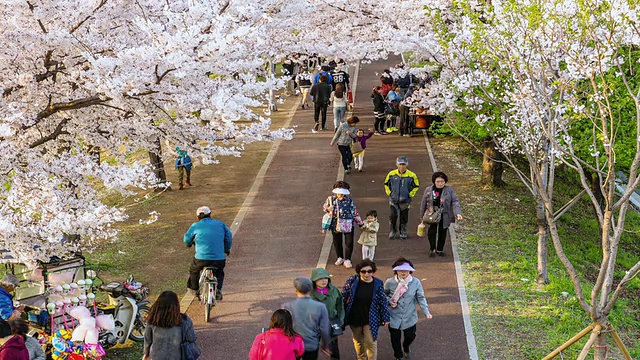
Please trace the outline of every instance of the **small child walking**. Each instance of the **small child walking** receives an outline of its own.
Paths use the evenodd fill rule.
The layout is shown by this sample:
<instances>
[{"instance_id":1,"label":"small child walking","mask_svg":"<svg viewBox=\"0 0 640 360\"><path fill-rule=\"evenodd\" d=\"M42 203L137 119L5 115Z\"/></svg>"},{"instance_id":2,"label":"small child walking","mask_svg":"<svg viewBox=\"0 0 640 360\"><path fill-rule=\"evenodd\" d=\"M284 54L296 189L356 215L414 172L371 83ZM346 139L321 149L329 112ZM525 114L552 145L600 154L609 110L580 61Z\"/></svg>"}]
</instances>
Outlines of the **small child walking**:
<instances>
[{"instance_id":1,"label":"small child walking","mask_svg":"<svg viewBox=\"0 0 640 360\"><path fill-rule=\"evenodd\" d=\"M362 172L364 159L365 150L367 145L366 144L367 140L372 137L374 133L372 129L368 129L369 132L365 137L363 128L356 131L356 136L353 143L359 143L362 150L358 152L353 152L354 168L361 172Z\"/></svg>"},{"instance_id":2,"label":"small child walking","mask_svg":"<svg viewBox=\"0 0 640 360\"><path fill-rule=\"evenodd\" d=\"M376 245L377 247L377 235L379 228L379 224L377 220L377 210L371 210L366 213L366 220L361 227L361 232L360 236L358 240L358 244L362 245L362 260L368 259L372 261L374 260L375 250Z\"/></svg>"}]
</instances>

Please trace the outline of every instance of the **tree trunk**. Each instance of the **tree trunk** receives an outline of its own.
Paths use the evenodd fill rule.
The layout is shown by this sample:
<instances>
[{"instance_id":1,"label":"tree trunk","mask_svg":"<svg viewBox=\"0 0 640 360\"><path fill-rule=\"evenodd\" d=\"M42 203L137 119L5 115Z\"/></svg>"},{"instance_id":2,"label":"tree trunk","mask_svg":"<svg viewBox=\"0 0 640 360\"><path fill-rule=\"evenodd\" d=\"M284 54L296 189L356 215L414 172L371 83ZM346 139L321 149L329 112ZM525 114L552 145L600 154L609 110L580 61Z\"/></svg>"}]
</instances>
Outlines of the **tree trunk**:
<instances>
[{"instance_id":1,"label":"tree trunk","mask_svg":"<svg viewBox=\"0 0 640 360\"><path fill-rule=\"evenodd\" d=\"M544 205L539 198L536 205L536 216L538 228L537 271L537 284L549 284L548 271L548 254L547 256L548 248L549 230L547 224L547 222L544 211Z\"/></svg>"},{"instance_id":2,"label":"tree trunk","mask_svg":"<svg viewBox=\"0 0 640 360\"><path fill-rule=\"evenodd\" d=\"M600 185L599 179L597 174L585 170L585 175L589 177L590 183L590 188L594 195L599 205L601 210L604 210L605 206L605 198Z\"/></svg>"},{"instance_id":3,"label":"tree trunk","mask_svg":"<svg viewBox=\"0 0 640 360\"><path fill-rule=\"evenodd\" d=\"M502 154L497 150L493 140L486 140L484 143L484 153L482 165L482 175L481 182L484 187L500 187L506 185L502 179L502 175L504 171L504 166L502 162L503 158Z\"/></svg>"},{"instance_id":4,"label":"tree trunk","mask_svg":"<svg viewBox=\"0 0 640 360\"><path fill-rule=\"evenodd\" d=\"M591 350L593 350L593 360L608 360L609 356L608 351L608 332L603 332L607 327L608 321L601 319L597 321L597 324L584 346L582 350L577 359L578 360L585 360Z\"/></svg>"},{"instance_id":5,"label":"tree trunk","mask_svg":"<svg viewBox=\"0 0 640 360\"><path fill-rule=\"evenodd\" d=\"M153 168L154 173L157 179L158 183L167 183L167 178L166 173L164 167L162 156L162 149L159 137L155 142L156 148L149 151L150 162Z\"/></svg>"}]
</instances>

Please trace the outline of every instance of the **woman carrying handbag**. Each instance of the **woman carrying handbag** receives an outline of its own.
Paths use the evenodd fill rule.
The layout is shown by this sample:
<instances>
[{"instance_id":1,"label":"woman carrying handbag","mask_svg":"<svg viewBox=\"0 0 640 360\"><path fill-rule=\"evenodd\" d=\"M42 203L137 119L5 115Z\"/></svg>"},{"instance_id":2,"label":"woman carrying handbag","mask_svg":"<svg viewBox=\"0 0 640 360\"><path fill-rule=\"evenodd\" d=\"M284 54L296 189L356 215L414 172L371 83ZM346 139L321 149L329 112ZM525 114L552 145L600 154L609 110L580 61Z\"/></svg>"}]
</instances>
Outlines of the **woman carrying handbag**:
<instances>
[{"instance_id":1,"label":"woman carrying handbag","mask_svg":"<svg viewBox=\"0 0 640 360\"><path fill-rule=\"evenodd\" d=\"M354 225L363 226L363 222L357 210L353 199L350 197L349 184L343 181L338 181L333 186L332 192L334 195L329 197L323 205L323 211L330 216L332 220L330 228L333 236L333 244L336 250L337 260L334 265L342 265L346 268L352 268L351 256L353 251L354 239ZM343 237L345 246L343 247Z\"/></svg>"},{"instance_id":2,"label":"woman carrying handbag","mask_svg":"<svg viewBox=\"0 0 640 360\"><path fill-rule=\"evenodd\" d=\"M436 218L437 222L428 225L427 233L430 245L430 258L436 255L445 256L444 247L446 240L448 230L451 223L462 220L462 218L459 200L455 191L452 187L445 185L448 180L447 174L440 172L435 172L432 176L433 185L426 188L421 203L421 219L424 224L430 215L440 213L440 219Z\"/></svg>"}]
</instances>

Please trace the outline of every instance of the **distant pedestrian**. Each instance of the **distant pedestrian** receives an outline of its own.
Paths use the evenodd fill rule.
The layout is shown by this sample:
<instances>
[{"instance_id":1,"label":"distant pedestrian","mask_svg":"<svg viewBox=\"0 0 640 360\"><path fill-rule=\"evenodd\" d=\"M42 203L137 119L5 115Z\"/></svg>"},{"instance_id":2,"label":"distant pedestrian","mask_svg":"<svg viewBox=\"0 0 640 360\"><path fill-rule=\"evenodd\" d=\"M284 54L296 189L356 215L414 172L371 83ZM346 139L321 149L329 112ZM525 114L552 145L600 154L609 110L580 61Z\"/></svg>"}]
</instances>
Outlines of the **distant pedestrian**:
<instances>
[{"instance_id":1,"label":"distant pedestrian","mask_svg":"<svg viewBox=\"0 0 640 360\"><path fill-rule=\"evenodd\" d=\"M301 69L301 71L296 77L296 81L300 90L302 97L301 105L302 109L307 109L309 106L309 94L313 79L313 73L309 72L306 66Z\"/></svg>"},{"instance_id":2,"label":"distant pedestrian","mask_svg":"<svg viewBox=\"0 0 640 360\"><path fill-rule=\"evenodd\" d=\"M24 340L26 348L27 348L30 360L46 360L46 355L39 341L34 337L28 335L29 330L29 326L26 321L20 318L15 320L9 321L12 333L13 334L18 336L22 336Z\"/></svg>"},{"instance_id":3,"label":"distant pedestrian","mask_svg":"<svg viewBox=\"0 0 640 360\"><path fill-rule=\"evenodd\" d=\"M401 95L400 97L398 86L394 84L391 89L388 93L385 100L385 111L387 120L386 123L386 132L389 133L399 130L396 126L396 121L399 114L399 105L402 99Z\"/></svg>"},{"instance_id":4,"label":"distant pedestrian","mask_svg":"<svg viewBox=\"0 0 640 360\"><path fill-rule=\"evenodd\" d=\"M320 76L319 82L313 85L310 90L310 95L313 96L314 108L314 121L315 123L312 132L315 133L319 130L325 130L326 126L327 108L330 102L331 88L328 82L328 77L323 75L324 76ZM320 114L322 118L321 128L320 126Z\"/></svg>"},{"instance_id":5,"label":"distant pedestrian","mask_svg":"<svg viewBox=\"0 0 640 360\"><path fill-rule=\"evenodd\" d=\"M285 304L282 306L292 314L294 330L303 338L305 352L301 359L304 360L317 360L320 347L327 347L331 340L330 333L330 325L327 307L323 304L314 300L310 295L313 288L313 283L309 278L303 277L299 277L294 280L294 287L298 298Z\"/></svg>"},{"instance_id":6,"label":"distant pedestrian","mask_svg":"<svg viewBox=\"0 0 640 360\"><path fill-rule=\"evenodd\" d=\"M327 77L327 83L332 89L333 85L333 78L331 74L331 70L329 65L322 65L319 72L316 75L314 79L314 84L316 84L322 81L321 78L323 76Z\"/></svg>"},{"instance_id":7,"label":"distant pedestrian","mask_svg":"<svg viewBox=\"0 0 640 360\"><path fill-rule=\"evenodd\" d=\"M316 84L322 81L321 77L326 76L327 78L327 85L328 83L331 88L333 88L333 77L331 74L331 67L328 65L322 65L319 72L317 73L315 78L313 79L313 83Z\"/></svg>"},{"instance_id":8,"label":"distant pedestrian","mask_svg":"<svg viewBox=\"0 0 640 360\"><path fill-rule=\"evenodd\" d=\"M186 183L188 186L192 186L190 180L192 164L192 160L186 151L182 150L178 147L175 148L178 153L178 155L175 166L179 173L179 190L182 190L184 187L183 182L184 178L184 174L186 171Z\"/></svg>"},{"instance_id":9,"label":"distant pedestrian","mask_svg":"<svg viewBox=\"0 0 640 360\"><path fill-rule=\"evenodd\" d=\"M146 319L147 323L144 336L144 353L143 360L171 360L180 359L182 355L181 343L184 339L188 342L194 345L197 339L192 320L185 314L180 313L180 303L177 294L172 291L164 291L159 296L150 309ZM196 345L195 349L199 352Z\"/></svg>"},{"instance_id":10,"label":"distant pedestrian","mask_svg":"<svg viewBox=\"0 0 640 360\"><path fill-rule=\"evenodd\" d=\"M12 333L10 323L4 320L0 320L0 360L29 360L29 352L25 345L25 341L23 337L19 335L15 335Z\"/></svg>"},{"instance_id":11,"label":"distant pedestrian","mask_svg":"<svg viewBox=\"0 0 640 360\"><path fill-rule=\"evenodd\" d=\"M331 283L331 277L325 269L321 268L312 269L311 278L314 290L311 293L311 297L316 300L323 303L327 307L331 328L337 327L341 329L344 323L344 305L342 295L339 289ZM339 359L338 336L332 336L332 340L327 348L328 355L333 359Z\"/></svg>"},{"instance_id":12,"label":"distant pedestrian","mask_svg":"<svg viewBox=\"0 0 640 360\"><path fill-rule=\"evenodd\" d=\"M341 153L343 166L346 174L350 174L352 167L353 155L351 151L351 145L356 137L357 128L354 126L359 123L359 119L356 115L347 119L347 121L339 126L331 141L331 146L337 143L338 149Z\"/></svg>"},{"instance_id":13,"label":"distant pedestrian","mask_svg":"<svg viewBox=\"0 0 640 360\"><path fill-rule=\"evenodd\" d=\"M372 96L374 107L374 127L376 135L382 135L386 134L384 126L385 126L385 104L384 97L381 93L381 86L376 86L378 87L373 88L371 98Z\"/></svg>"},{"instance_id":14,"label":"distant pedestrian","mask_svg":"<svg viewBox=\"0 0 640 360\"><path fill-rule=\"evenodd\" d=\"M432 257L436 254L440 256L445 256L444 248L448 231L450 224L456 221L462 221L462 217L459 200L455 191L452 187L444 185L449 181L447 175L442 172L435 172L432 176L433 185L426 188L421 203L421 219L442 207L443 211L440 220L437 224L433 224L429 225L427 233L430 245L430 256Z\"/></svg>"},{"instance_id":15,"label":"distant pedestrian","mask_svg":"<svg viewBox=\"0 0 640 360\"><path fill-rule=\"evenodd\" d=\"M389 302L390 321L389 328L392 346L396 360L406 360L410 359L411 353L410 346L415 339L418 319L418 315L416 305L420 306L427 319L432 319L424 293L424 290L420 280L411 276L415 270L411 261L401 257L392 266L395 275L385 281L384 290ZM404 334L404 341L401 340Z\"/></svg>"},{"instance_id":16,"label":"distant pedestrian","mask_svg":"<svg viewBox=\"0 0 640 360\"><path fill-rule=\"evenodd\" d=\"M368 259L372 261L374 260L375 250L377 243L377 237L379 229L379 224L377 218L377 211L373 210L369 210L366 215L366 220L361 228L361 233L358 242L358 244L362 245L362 259Z\"/></svg>"},{"instance_id":17,"label":"distant pedestrian","mask_svg":"<svg viewBox=\"0 0 640 360\"><path fill-rule=\"evenodd\" d=\"M335 90L331 94L331 103L333 108L334 120L334 133L341 124L345 122L345 115L349 104L346 92L344 90L344 84L337 84Z\"/></svg>"},{"instance_id":18,"label":"distant pedestrian","mask_svg":"<svg viewBox=\"0 0 640 360\"><path fill-rule=\"evenodd\" d=\"M331 73L334 86L335 87L339 86L337 85L342 85L345 92L348 92L350 89L350 79L348 73L344 70L344 66L342 66L338 65L335 70Z\"/></svg>"},{"instance_id":19,"label":"distant pedestrian","mask_svg":"<svg viewBox=\"0 0 640 360\"><path fill-rule=\"evenodd\" d=\"M374 133L371 129L368 129L369 133L365 136L364 131L365 130L359 129L356 132L356 136L353 143L352 148L352 152L354 167L356 169L360 172L362 172L363 168L365 150L367 146L367 140L372 137ZM354 146L356 146L359 151L354 151Z\"/></svg>"},{"instance_id":20,"label":"distant pedestrian","mask_svg":"<svg viewBox=\"0 0 640 360\"><path fill-rule=\"evenodd\" d=\"M304 343L302 337L295 332L291 313L287 310L283 309L278 309L272 315L268 331L256 336L249 354L249 360L295 360L303 356L305 352Z\"/></svg>"},{"instance_id":21,"label":"distant pedestrian","mask_svg":"<svg viewBox=\"0 0 640 360\"><path fill-rule=\"evenodd\" d=\"M358 360L377 360L377 340L380 326L386 326L390 319L387 299L384 293L384 286L382 281L374 276L377 269L376 265L373 261L365 259L356 266L356 275L349 277L344 286L342 292L345 303L345 325L349 325L352 331L354 345Z\"/></svg>"},{"instance_id":22,"label":"distant pedestrian","mask_svg":"<svg viewBox=\"0 0 640 360\"><path fill-rule=\"evenodd\" d=\"M390 215L389 219L390 225L389 239L395 239L399 228L400 238L405 241L408 237L407 226L409 209L413 198L417 193L419 186L419 181L417 175L408 169L408 160L406 156L401 156L396 159L397 169L391 171L387 174L384 184L386 193L389 197L390 209ZM396 227L399 219L399 227Z\"/></svg>"},{"instance_id":23,"label":"distant pedestrian","mask_svg":"<svg viewBox=\"0 0 640 360\"><path fill-rule=\"evenodd\" d=\"M337 258L335 265L342 265L347 268L352 268L351 258L353 250L354 238L354 223L360 226L364 225L352 198L350 197L349 184L343 181L338 181L333 185L332 196L328 197L323 206L323 211L330 215L332 219L330 228L333 236L333 244L336 251ZM343 237L345 246L343 247Z\"/></svg>"}]
</instances>

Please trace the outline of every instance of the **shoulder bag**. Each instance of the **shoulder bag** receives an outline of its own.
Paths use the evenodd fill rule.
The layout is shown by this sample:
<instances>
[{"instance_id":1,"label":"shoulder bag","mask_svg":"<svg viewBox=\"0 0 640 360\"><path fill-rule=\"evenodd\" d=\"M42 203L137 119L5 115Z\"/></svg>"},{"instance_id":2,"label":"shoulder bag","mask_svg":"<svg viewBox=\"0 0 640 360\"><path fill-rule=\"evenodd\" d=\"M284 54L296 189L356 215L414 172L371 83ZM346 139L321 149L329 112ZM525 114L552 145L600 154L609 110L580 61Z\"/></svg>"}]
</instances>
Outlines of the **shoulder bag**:
<instances>
[{"instance_id":1,"label":"shoulder bag","mask_svg":"<svg viewBox=\"0 0 640 360\"><path fill-rule=\"evenodd\" d=\"M356 154L361 152L364 150L359 140L354 140L351 145L351 150L352 154Z\"/></svg>"},{"instance_id":2,"label":"shoulder bag","mask_svg":"<svg viewBox=\"0 0 640 360\"><path fill-rule=\"evenodd\" d=\"M181 325L182 339L180 344L182 355L182 360L194 360L198 359L201 354L201 351L195 343L188 340L187 336L188 330L186 324L187 323L186 319L186 315L182 314L181 317Z\"/></svg>"},{"instance_id":3,"label":"shoulder bag","mask_svg":"<svg viewBox=\"0 0 640 360\"><path fill-rule=\"evenodd\" d=\"M442 216L443 208L444 207L438 207L434 212L429 215L425 214L423 218L423 222L426 224L436 224L440 222Z\"/></svg>"}]
</instances>

